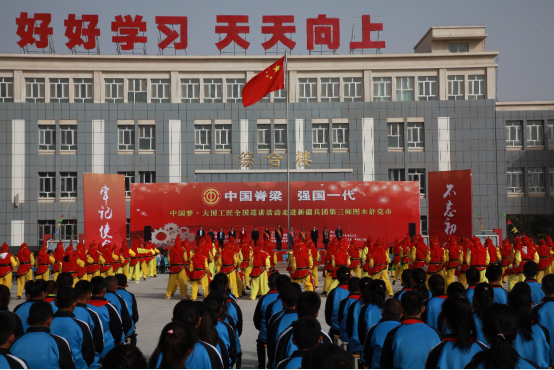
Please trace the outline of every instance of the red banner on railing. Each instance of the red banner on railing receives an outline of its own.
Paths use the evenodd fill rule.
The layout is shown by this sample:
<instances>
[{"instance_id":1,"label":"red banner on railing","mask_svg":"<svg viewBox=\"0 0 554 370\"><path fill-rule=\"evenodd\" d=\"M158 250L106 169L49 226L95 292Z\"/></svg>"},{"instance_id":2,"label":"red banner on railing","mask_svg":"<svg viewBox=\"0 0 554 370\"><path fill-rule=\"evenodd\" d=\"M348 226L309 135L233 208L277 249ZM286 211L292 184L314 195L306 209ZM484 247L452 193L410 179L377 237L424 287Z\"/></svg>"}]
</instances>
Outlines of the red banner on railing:
<instances>
[{"instance_id":1,"label":"red banner on railing","mask_svg":"<svg viewBox=\"0 0 554 370\"><path fill-rule=\"evenodd\" d=\"M84 200L85 222L85 242L87 246L93 241L100 245L111 243L121 244L126 237L126 215L125 192L125 179L124 175L109 174L83 174Z\"/></svg>"},{"instance_id":2,"label":"red banner on railing","mask_svg":"<svg viewBox=\"0 0 554 370\"><path fill-rule=\"evenodd\" d=\"M459 170L457 171L449 171L429 172L429 235L438 237L441 244L445 242L447 237L452 235L456 237L459 242L462 236L471 237L473 232L472 225L472 175L471 170Z\"/></svg>"},{"instance_id":3,"label":"red banner on railing","mask_svg":"<svg viewBox=\"0 0 554 370\"><path fill-rule=\"evenodd\" d=\"M269 227L273 244L275 227L278 223L282 226L285 242L287 231L287 182L247 183L163 183L131 185L131 240L144 238L144 227L151 227L153 241L160 244L171 243L178 234L184 240L194 240L200 224L207 233L210 227L216 234L222 227L228 239L229 227L234 227L238 237L243 226L250 240L254 225L258 228L262 240L265 227ZM290 182L290 215L291 225L299 236L301 228L305 228L306 238L310 239L310 232L315 224L319 232L318 246L322 247L322 232L326 226L332 239L335 235L335 230L340 226L346 239L364 240L370 235L374 238L382 238L391 243L398 237L403 237L408 233L409 223L414 223L418 232L420 216L419 199L419 182Z\"/></svg>"}]
</instances>

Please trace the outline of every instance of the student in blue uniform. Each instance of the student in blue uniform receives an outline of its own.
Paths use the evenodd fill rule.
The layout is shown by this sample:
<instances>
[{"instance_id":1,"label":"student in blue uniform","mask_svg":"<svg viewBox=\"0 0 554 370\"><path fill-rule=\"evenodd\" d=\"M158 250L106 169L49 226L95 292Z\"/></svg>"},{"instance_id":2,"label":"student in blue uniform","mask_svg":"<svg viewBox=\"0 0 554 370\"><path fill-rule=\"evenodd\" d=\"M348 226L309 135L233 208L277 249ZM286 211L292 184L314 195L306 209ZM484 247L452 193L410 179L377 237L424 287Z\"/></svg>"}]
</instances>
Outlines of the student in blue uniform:
<instances>
[{"instance_id":1,"label":"student in blue uniform","mask_svg":"<svg viewBox=\"0 0 554 370\"><path fill-rule=\"evenodd\" d=\"M542 289L541 284L537 282L536 277L539 270L538 266L539 265L532 261L525 263L523 272L525 277L525 282L531 289L532 300L534 304L539 304L545 295Z\"/></svg>"},{"instance_id":2,"label":"student in blue uniform","mask_svg":"<svg viewBox=\"0 0 554 370\"><path fill-rule=\"evenodd\" d=\"M339 338L344 342L348 342L349 338L346 329L347 320L347 316L350 306L359 300L361 296L360 287L360 279L357 277L352 277L348 282L348 287L349 295L340 302L339 309L339 313L338 317L340 325L339 326Z\"/></svg>"},{"instance_id":3,"label":"student in blue uniform","mask_svg":"<svg viewBox=\"0 0 554 370\"><path fill-rule=\"evenodd\" d=\"M333 344L323 343L312 348L305 353L302 360L302 369L321 369L325 368L332 369L354 369L354 358L346 351L339 346Z\"/></svg>"},{"instance_id":4,"label":"student in blue uniform","mask_svg":"<svg viewBox=\"0 0 554 370\"><path fill-rule=\"evenodd\" d=\"M266 317L266 332L268 329L273 322L281 316L284 312L281 299L279 297L277 300L269 304L266 310L265 319ZM292 281L288 275L280 275L276 280L276 288L279 293L281 292L283 287Z\"/></svg>"},{"instance_id":5,"label":"student in blue uniform","mask_svg":"<svg viewBox=\"0 0 554 370\"><path fill-rule=\"evenodd\" d=\"M325 321L330 327L329 335L332 337L336 335L337 337L340 333L339 310L341 301L349 295L348 286L348 282L351 276L351 272L347 267L343 266L338 269L336 273L339 285L328 294L325 307Z\"/></svg>"},{"instance_id":6,"label":"student in blue uniform","mask_svg":"<svg viewBox=\"0 0 554 370\"><path fill-rule=\"evenodd\" d=\"M115 345L122 343L123 335L123 328L121 320L116 308L106 299L104 297L107 291L105 277L97 276L91 279L92 291L92 295L87 305L88 308L98 314L104 333L104 347L100 357L104 357Z\"/></svg>"},{"instance_id":7,"label":"student in blue uniform","mask_svg":"<svg viewBox=\"0 0 554 370\"><path fill-rule=\"evenodd\" d=\"M157 349L162 355L159 356L159 360L154 368L169 369L176 369L183 368L183 365L187 360L193 351L194 346L197 341L196 334L193 328L188 325L178 321L174 321L164 326L162 330L158 344Z\"/></svg>"},{"instance_id":8,"label":"student in blue uniform","mask_svg":"<svg viewBox=\"0 0 554 370\"><path fill-rule=\"evenodd\" d=\"M494 290L489 283L480 283L476 285L475 290L473 306L474 308L474 314L473 314L476 327L476 338L483 343L489 347L489 344L484 336L483 329L482 314L484 310L492 305L494 300Z\"/></svg>"},{"instance_id":9,"label":"student in blue uniform","mask_svg":"<svg viewBox=\"0 0 554 370\"><path fill-rule=\"evenodd\" d=\"M311 317L317 319L321 305L321 299L317 293L313 292L302 292L298 300L296 310L298 315L298 319L305 317ZM294 343L292 339L293 337L293 328L294 322L287 327L279 337L276 346L274 358L274 365L278 364L283 360L293 355L293 354L298 348ZM332 343L331 337L325 332L321 330L321 343Z\"/></svg>"},{"instance_id":10,"label":"student in blue uniform","mask_svg":"<svg viewBox=\"0 0 554 370\"><path fill-rule=\"evenodd\" d=\"M466 292L465 288L461 283L457 282L452 282L447 288L447 293L448 297L465 297ZM450 334L450 330L447 326L444 320L444 314L442 310L437 319L437 329L441 334L442 338L443 337L448 334Z\"/></svg>"},{"instance_id":11,"label":"student in blue uniform","mask_svg":"<svg viewBox=\"0 0 554 370\"><path fill-rule=\"evenodd\" d=\"M236 362L237 356L237 349L234 329L228 324L219 319L220 315L223 313L224 297L220 294L215 292L211 292L203 301L210 310L211 321L218 333L219 337L223 342L227 350L230 368L232 368Z\"/></svg>"},{"instance_id":12,"label":"student in blue uniform","mask_svg":"<svg viewBox=\"0 0 554 370\"><path fill-rule=\"evenodd\" d=\"M531 360L523 358L512 345L515 340L518 333L517 318L517 313L513 308L506 305L494 303L488 308L484 310L482 314L484 334L490 344L490 348L476 354L471 361L466 367L466 369L530 369L541 368Z\"/></svg>"},{"instance_id":13,"label":"student in blue uniform","mask_svg":"<svg viewBox=\"0 0 554 370\"><path fill-rule=\"evenodd\" d=\"M432 297L431 292L427 288L427 275L425 271L421 268L417 268L412 271L411 278L411 290L415 290L419 291L422 295L425 300ZM405 292L410 290L407 289L402 291L397 297L400 301Z\"/></svg>"},{"instance_id":14,"label":"student in blue uniform","mask_svg":"<svg viewBox=\"0 0 554 370\"><path fill-rule=\"evenodd\" d=\"M424 301L425 310L422 319L430 326L438 330L438 317L442 311L442 307L444 300L448 297L445 294L445 280L443 276L439 274L434 274L429 278L428 285L433 297Z\"/></svg>"},{"instance_id":15,"label":"student in blue uniform","mask_svg":"<svg viewBox=\"0 0 554 370\"><path fill-rule=\"evenodd\" d=\"M11 299L11 293L9 288L4 285L0 285L0 313L5 313L9 315L14 321L16 325L14 334L16 338L24 334L22 322L20 317L16 314L10 311L9 310L9 306Z\"/></svg>"},{"instance_id":16,"label":"student in blue uniform","mask_svg":"<svg viewBox=\"0 0 554 370\"><path fill-rule=\"evenodd\" d=\"M56 298L59 289L58 285L55 281L51 280L50 280L46 282L47 284L47 295L45 299L44 300L52 305L54 314L55 314L58 309L54 302Z\"/></svg>"},{"instance_id":17,"label":"student in blue uniform","mask_svg":"<svg viewBox=\"0 0 554 370\"><path fill-rule=\"evenodd\" d=\"M401 325L391 330L387 335L384 342L381 357L380 368L424 368L428 353L434 346L440 343L441 339L440 334L421 320L421 316L425 309L423 305L424 297L417 291L412 291L404 293L401 301L403 316Z\"/></svg>"},{"instance_id":18,"label":"student in blue uniform","mask_svg":"<svg viewBox=\"0 0 554 370\"><path fill-rule=\"evenodd\" d=\"M75 318L73 312L76 306L76 293L73 288L65 287L58 291L55 303L58 309L53 318L50 328L51 333L66 339L70 346L74 363L78 369L99 368L99 364L95 362L95 350L91 333L88 325L84 322Z\"/></svg>"},{"instance_id":19,"label":"student in blue uniform","mask_svg":"<svg viewBox=\"0 0 554 370\"><path fill-rule=\"evenodd\" d=\"M215 347L202 341L198 340L194 343L192 354L185 360L185 368L196 369L224 369L223 360ZM182 300L176 304L174 308L172 321L184 323L195 329L196 334L196 338L198 338L198 329L201 323L200 315L198 307L193 301L187 300ZM149 368L157 368L161 362L160 356L163 357L159 348L156 348L149 359Z\"/></svg>"},{"instance_id":20,"label":"student in blue uniform","mask_svg":"<svg viewBox=\"0 0 554 370\"><path fill-rule=\"evenodd\" d=\"M123 298L116 293L118 286L118 279L114 276L109 276L105 278L106 282L106 293L104 297L106 299L116 308L119 315L121 319L122 323L123 332L122 343L126 342L126 338L132 334L135 330L134 325L129 313L126 302Z\"/></svg>"},{"instance_id":21,"label":"student in blue uniform","mask_svg":"<svg viewBox=\"0 0 554 370\"><path fill-rule=\"evenodd\" d=\"M67 340L51 333L50 330L53 314L52 308L50 304L41 300L32 304L29 310L28 319L30 325L25 334L15 340L11 348L11 353L15 356L25 360L31 369L57 369L55 368L68 369L75 368L75 364L72 357L70 347Z\"/></svg>"},{"instance_id":22,"label":"student in blue uniform","mask_svg":"<svg viewBox=\"0 0 554 370\"><path fill-rule=\"evenodd\" d=\"M360 314L363 307L371 301L371 294L368 289L366 294L365 292L368 286L373 280L369 277L363 277L360 281L360 291L363 293L360 299L351 305L347 314L346 323L346 331L349 339L348 342L348 350L350 353L359 355L363 349L359 335L358 328L361 315Z\"/></svg>"},{"instance_id":23,"label":"student in blue uniform","mask_svg":"<svg viewBox=\"0 0 554 370\"><path fill-rule=\"evenodd\" d=\"M485 276L490 284L494 290L494 298L495 296L494 302L501 304L507 304L508 292L503 288L502 283L502 271L501 267L495 264L492 264L486 268Z\"/></svg>"},{"instance_id":24,"label":"student in blue uniform","mask_svg":"<svg viewBox=\"0 0 554 370\"><path fill-rule=\"evenodd\" d=\"M269 275L268 280L269 291L259 299L254 312L253 320L255 328L259 331L258 337L256 341L256 345L258 360L258 368L265 369L265 346L267 343L267 336L266 313L269 305L278 300L279 294L277 290L276 281L281 275L276 272Z\"/></svg>"},{"instance_id":25,"label":"student in blue uniform","mask_svg":"<svg viewBox=\"0 0 554 370\"><path fill-rule=\"evenodd\" d=\"M130 317L132 321L132 328L130 333L127 333L127 338L130 338L130 344L135 346L137 342L136 325L138 323L139 319L138 307L136 298L134 294L126 290L128 285L127 276L124 274L116 274L117 281L118 287L116 293L118 295L125 300Z\"/></svg>"},{"instance_id":26,"label":"student in blue uniform","mask_svg":"<svg viewBox=\"0 0 554 370\"><path fill-rule=\"evenodd\" d=\"M542 281L542 289L545 295L541 303L533 307L532 311L538 323L547 329L550 335L550 360L554 362L554 274L549 274L544 277Z\"/></svg>"},{"instance_id":27,"label":"student in blue uniform","mask_svg":"<svg viewBox=\"0 0 554 370\"><path fill-rule=\"evenodd\" d=\"M19 316L21 320L23 326L23 330L26 332L29 327L27 320L29 313L30 308L34 303L44 301L47 295L47 281L40 279L38 280L29 280L26 284L26 293L29 297L26 302L22 303L15 307L13 312Z\"/></svg>"},{"instance_id":28,"label":"student in blue uniform","mask_svg":"<svg viewBox=\"0 0 554 370\"><path fill-rule=\"evenodd\" d=\"M410 269L406 269L402 271L401 278L403 288L399 291L395 293L393 297L397 299L400 299L400 297L403 292L412 290L412 282L411 284L412 278L412 270Z\"/></svg>"},{"instance_id":29,"label":"student in blue uniform","mask_svg":"<svg viewBox=\"0 0 554 370\"><path fill-rule=\"evenodd\" d=\"M95 351L95 363L98 363L100 356L104 348L104 332L99 315L94 311L90 309L87 305L92 295L92 284L86 280L80 280L75 286L76 300L77 304L73 312L75 318L84 322L89 326L93 339Z\"/></svg>"},{"instance_id":30,"label":"student in blue uniform","mask_svg":"<svg viewBox=\"0 0 554 370\"><path fill-rule=\"evenodd\" d=\"M382 316L382 309L385 303L386 291L386 285L381 279L375 279L365 289L364 293L369 300L369 303L363 306L360 313L360 318L358 322L358 333L361 345L364 346L365 344L366 335L370 328L381 320Z\"/></svg>"},{"instance_id":31,"label":"student in blue uniform","mask_svg":"<svg viewBox=\"0 0 554 370\"><path fill-rule=\"evenodd\" d=\"M22 359L17 357L10 353L10 348L15 339L16 322L10 314L2 311L0 314L0 369L28 369L27 363Z\"/></svg>"},{"instance_id":32,"label":"student in blue uniform","mask_svg":"<svg viewBox=\"0 0 554 370\"><path fill-rule=\"evenodd\" d=\"M310 349L320 344L322 339L321 334L322 334L321 325L314 317L305 316L298 319L298 321L294 322L292 326L292 341L297 348L291 355L291 356L279 362L276 368L279 369L298 369L301 367L304 354ZM311 292L305 292L308 293L313 293L317 295L317 293Z\"/></svg>"},{"instance_id":33,"label":"student in blue uniform","mask_svg":"<svg viewBox=\"0 0 554 370\"><path fill-rule=\"evenodd\" d=\"M73 277L71 273L67 272L63 272L58 275L58 276L56 280L57 286L58 284L58 289L61 289L65 287L73 287Z\"/></svg>"},{"instance_id":34,"label":"student in blue uniform","mask_svg":"<svg viewBox=\"0 0 554 370\"><path fill-rule=\"evenodd\" d=\"M229 354L227 347L223 340L219 336L219 334L215 327L215 325L212 320L212 312L204 302L196 301L194 303L197 308L200 320L197 329L197 333L199 340L213 346L219 354L222 360L223 368L229 369L231 368Z\"/></svg>"},{"instance_id":35,"label":"student in blue uniform","mask_svg":"<svg viewBox=\"0 0 554 370\"><path fill-rule=\"evenodd\" d=\"M470 267L466 272L466 277L468 285L468 287L466 293L466 297L470 302L473 306L473 299L475 286L480 283L480 272L474 267Z\"/></svg>"},{"instance_id":36,"label":"student in blue uniform","mask_svg":"<svg viewBox=\"0 0 554 370\"><path fill-rule=\"evenodd\" d=\"M382 319L376 324L372 326L368 332L365 340L363 352L361 358L362 362L370 368L375 369L380 368L380 362L382 349L385 339L389 332L400 325L400 320L402 313L401 302L397 299L393 298L385 301L382 311Z\"/></svg>"},{"instance_id":37,"label":"student in blue uniform","mask_svg":"<svg viewBox=\"0 0 554 370\"><path fill-rule=\"evenodd\" d=\"M476 330L470 302L466 298L454 297L448 297L444 302L442 308L446 323L451 333L444 337L441 343L432 349L429 353L425 366L428 369L464 368L472 359L474 355L488 348L487 346L475 339L475 334Z\"/></svg>"},{"instance_id":38,"label":"student in blue uniform","mask_svg":"<svg viewBox=\"0 0 554 370\"><path fill-rule=\"evenodd\" d=\"M547 329L539 324L531 309L533 304L530 291L526 283L517 283L508 295L508 305L516 310L517 314L518 334L513 344L514 349L523 357L531 359L535 362L542 368L548 368L551 362L550 355L550 334Z\"/></svg>"}]
</instances>

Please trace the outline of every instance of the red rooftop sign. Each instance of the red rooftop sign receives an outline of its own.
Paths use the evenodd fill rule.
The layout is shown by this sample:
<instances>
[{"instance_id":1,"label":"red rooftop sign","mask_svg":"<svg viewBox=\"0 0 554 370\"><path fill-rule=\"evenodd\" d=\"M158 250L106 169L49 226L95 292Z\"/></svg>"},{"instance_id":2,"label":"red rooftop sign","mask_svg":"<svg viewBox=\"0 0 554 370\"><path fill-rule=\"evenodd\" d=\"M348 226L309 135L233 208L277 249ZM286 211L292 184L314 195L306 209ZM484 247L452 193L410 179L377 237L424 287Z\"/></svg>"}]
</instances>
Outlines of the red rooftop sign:
<instances>
[{"instance_id":1,"label":"red rooftop sign","mask_svg":"<svg viewBox=\"0 0 554 370\"><path fill-rule=\"evenodd\" d=\"M36 13L32 15L22 11L16 21L16 33L21 39L16 43L22 48L32 45L38 48L45 48L49 46L49 36L53 36L53 29L50 25L52 17L50 13ZM71 13L64 21L65 35L68 40L65 45L70 49L79 46L86 50L91 50L97 47L97 39L102 33L98 27L99 15L82 15L78 17ZM111 37L112 43L118 43L122 51L135 49L135 44L146 44L148 40L145 34L147 30L147 21L140 15L117 15L111 23L111 31L116 34ZM340 46L340 18L329 18L323 13L314 18L306 19L307 50L314 50L316 46L324 46L331 50L337 50ZM233 43L246 51L251 45L244 37L250 33L249 15L216 15L215 33L221 35L221 40L214 45L221 50ZM261 33L271 37L261 45L267 51L279 42L291 50L296 47L296 43L289 37L297 31L293 15L262 16ZM155 16L155 25L164 37L157 45L161 50L171 47L177 50L185 50L188 44L188 25L186 16ZM362 15L362 40L350 42L350 50L385 48L385 41L372 41L370 32L383 30L383 23L371 23L369 15Z\"/></svg>"}]
</instances>

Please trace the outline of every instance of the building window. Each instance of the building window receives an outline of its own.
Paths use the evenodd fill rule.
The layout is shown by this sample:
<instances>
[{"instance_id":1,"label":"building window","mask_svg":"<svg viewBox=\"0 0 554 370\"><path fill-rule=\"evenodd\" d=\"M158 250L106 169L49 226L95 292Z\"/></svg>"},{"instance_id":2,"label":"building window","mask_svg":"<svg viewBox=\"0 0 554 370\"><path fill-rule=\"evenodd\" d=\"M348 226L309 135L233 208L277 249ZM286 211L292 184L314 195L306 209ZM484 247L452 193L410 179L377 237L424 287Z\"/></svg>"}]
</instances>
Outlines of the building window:
<instances>
[{"instance_id":1,"label":"building window","mask_svg":"<svg viewBox=\"0 0 554 370\"><path fill-rule=\"evenodd\" d=\"M418 101L425 101L436 100L437 78L433 76L426 76L422 77L418 77Z\"/></svg>"},{"instance_id":2,"label":"building window","mask_svg":"<svg viewBox=\"0 0 554 370\"><path fill-rule=\"evenodd\" d=\"M348 149L348 133L349 131L348 124L344 123L339 124L332 124L332 132L333 148L338 149Z\"/></svg>"},{"instance_id":3,"label":"building window","mask_svg":"<svg viewBox=\"0 0 554 370\"><path fill-rule=\"evenodd\" d=\"M200 103L199 95L200 97L200 83L199 79L181 79L181 103Z\"/></svg>"},{"instance_id":4,"label":"building window","mask_svg":"<svg viewBox=\"0 0 554 370\"><path fill-rule=\"evenodd\" d=\"M215 125L215 140L216 150L231 150L231 136L232 124L226 124L224 125Z\"/></svg>"},{"instance_id":5,"label":"building window","mask_svg":"<svg viewBox=\"0 0 554 370\"><path fill-rule=\"evenodd\" d=\"M427 216L425 215L420 215L420 227L421 235L428 235L428 231Z\"/></svg>"},{"instance_id":6,"label":"building window","mask_svg":"<svg viewBox=\"0 0 554 370\"><path fill-rule=\"evenodd\" d=\"M60 150L77 150L77 125L60 125L61 141L61 145Z\"/></svg>"},{"instance_id":7,"label":"building window","mask_svg":"<svg viewBox=\"0 0 554 370\"><path fill-rule=\"evenodd\" d=\"M77 172L61 172L60 175L61 183L61 187L60 198L73 198L77 197Z\"/></svg>"},{"instance_id":8,"label":"building window","mask_svg":"<svg viewBox=\"0 0 554 370\"><path fill-rule=\"evenodd\" d=\"M554 167L550 167L552 168L549 168L549 175L548 173L549 179L549 185L550 195L553 196L554 196Z\"/></svg>"},{"instance_id":9,"label":"building window","mask_svg":"<svg viewBox=\"0 0 554 370\"><path fill-rule=\"evenodd\" d=\"M424 148L424 126L423 122L408 122L407 125L407 143L408 148Z\"/></svg>"},{"instance_id":10,"label":"building window","mask_svg":"<svg viewBox=\"0 0 554 370\"><path fill-rule=\"evenodd\" d=\"M339 97L340 78L321 78L321 102L337 102L340 100Z\"/></svg>"},{"instance_id":11,"label":"building window","mask_svg":"<svg viewBox=\"0 0 554 370\"><path fill-rule=\"evenodd\" d=\"M317 78L300 78L299 81L299 102L317 102Z\"/></svg>"},{"instance_id":12,"label":"building window","mask_svg":"<svg viewBox=\"0 0 554 370\"><path fill-rule=\"evenodd\" d=\"M314 149L328 149L329 147L328 139L329 135L329 124L312 124L312 143Z\"/></svg>"},{"instance_id":13,"label":"building window","mask_svg":"<svg viewBox=\"0 0 554 370\"><path fill-rule=\"evenodd\" d=\"M105 103L123 103L124 101L123 94L124 96L124 79L105 79Z\"/></svg>"},{"instance_id":14,"label":"building window","mask_svg":"<svg viewBox=\"0 0 554 370\"><path fill-rule=\"evenodd\" d=\"M135 125L118 125L118 150L135 150Z\"/></svg>"},{"instance_id":15,"label":"building window","mask_svg":"<svg viewBox=\"0 0 554 370\"><path fill-rule=\"evenodd\" d=\"M373 80L373 101L392 101L392 81L391 77L374 77Z\"/></svg>"},{"instance_id":16,"label":"building window","mask_svg":"<svg viewBox=\"0 0 554 370\"><path fill-rule=\"evenodd\" d=\"M455 53L462 52L468 52L469 50L468 43L451 43L447 46L449 46L449 52Z\"/></svg>"},{"instance_id":17,"label":"building window","mask_svg":"<svg viewBox=\"0 0 554 370\"><path fill-rule=\"evenodd\" d=\"M70 220L63 220L58 230L57 236L58 234L59 236L58 240L73 240L78 236L76 228L77 222L77 220L76 219L72 219Z\"/></svg>"},{"instance_id":18,"label":"building window","mask_svg":"<svg viewBox=\"0 0 554 370\"><path fill-rule=\"evenodd\" d=\"M50 92L50 103L69 103L69 78L49 78Z\"/></svg>"},{"instance_id":19,"label":"building window","mask_svg":"<svg viewBox=\"0 0 554 370\"><path fill-rule=\"evenodd\" d=\"M226 79L227 103L235 103L242 102L242 97L241 93L243 88L245 84L245 79Z\"/></svg>"},{"instance_id":20,"label":"building window","mask_svg":"<svg viewBox=\"0 0 554 370\"><path fill-rule=\"evenodd\" d=\"M396 101L414 101L414 77L398 77L394 80L396 80Z\"/></svg>"},{"instance_id":21,"label":"building window","mask_svg":"<svg viewBox=\"0 0 554 370\"><path fill-rule=\"evenodd\" d=\"M139 182L142 183L148 184L149 183L155 183L156 181L156 175L155 171L139 171Z\"/></svg>"},{"instance_id":22,"label":"building window","mask_svg":"<svg viewBox=\"0 0 554 370\"><path fill-rule=\"evenodd\" d=\"M389 169L388 172L388 177L389 181L405 181L405 170L403 169Z\"/></svg>"},{"instance_id":23,"label":"building window","mask_svg":"<svg viewBox=\"0 0 554 370\"><path fill-rule=\"evenodd\" d=\"M151 93L152 91L151 102L154 103L170 103L170 79L151 79Z\"/></svg>"},{"instance_id":24,"label":"building window","mask_svg":"<svg viewBox=\"0 0 554 370\"><path fill-rule=\"evenodd\" d=\"M0 102L13 102L13 78L4 77L0 77Z\"/></svg>"},{"instance_id":25,"label":"building window","mask_svg":"<svg viewBox=\"0 0 554 370\"><path fill-rule=\"evenodd\" d=\"M362 78L343 78L343 98L345 102L362 101L362 95L363 91L362 86Z\"/></svg>"},{"instance_id":26,"label":"building window","mask_svg":"<svg viewBox=\"0 0 554 370\"><path fill-rule=\"evenodd\" d=\"M53 220L38 220L38 235L37 246L42 246L44 242L44 235L53 235L56 229L56 222Z\"/></svg>"},{"instance_id":27,"label":"building window","mask_svg":"<svg viewBox=\"0 0 554 370\"><path fill-rule=\"evenodd\" d=\"M513 168L507 167L507 193L523 193L523 168Z\"/></svg>"},{"instance_id":28,"label":"building window","mask_svg":"<svg viewBox=\"0 0 554 370\"><path fill-rule=\"evenodd\" d=\"M506 121L506 147L522 147L522 121Z\"/></svg>"},{"instance_id":29,"label":"building window","mask_svg":"<svg viewBox=\"0 0 554 370\"><path fill-rule=\"evenodd\" d=\"M147 103L147 79L128 79L128 103Z\"/></svg>"},{"instance_id":30,"label":"building window","mask_svg":"<svg viewBox=\"0 0 554 370\"><path fill-rule=\"evenodd\" d=\"M134 183L135 183L135 173L132 171L128 172L118 172L118 174L126 176L125 177L125 195L126 197L130 197L131 191L131 184Z\"/></svg>"},{"instance_id":31,"label":"building window","mask_svg":"<svg viewBox=\"0 0 554 370\"><path fill-rule=\"evenodd\" d=\"M287 93L286 89L282 89L274 92L273 91L274 103L281 102L286 102L287 97Z\"/></svg>"},{"instance_id":32,"label":"building window","mask_svg":"<svg viewBox=\"0 0 554 370\"><path fill-rule=\"evenodd\" d=\"M544 168L528 168L527 174L528 180L528 185L529 193L545 193L545 179Z\"/></svg>"},{"instance_id":33,"label":"building window","mask_svg":"<svg viewBox=\"0 0 554 370\"><path fill-rule=\"evenodd\" d=\"M485 75L468 75L468 99L471 100L481 99L485 99Z\"/></svg>"},{"instance_id":34,"label":"building window","mask_svg":"<svg viewBox=\"0 0 554 370\"><path fill-rule=\"evenodd\" d=\"M48 172L39 172L39 198L53 199L56 195L56 174Z\"/></svg>"},{"instance_id":35,"label":"building window","mask_svg":"<svg viewBox=\"0 0 554 370\"><path fill-rule=\"evenodd\" d=\"M464 100L464 75L457 75L455 76L448 76L448 100Z\"/></svg>"},{"instance_id":36,"label":"building window","mask_svg":"<svg viewBox=\"0 0 554 370\"><path fill-rule=\"evenodd\" d=\"M287 149L287 125L285 124L275 124L274 127L274 141L275 149L283 149L281 150Z\"/></svg>"},{"instance_id":37,"label":"building window","mask_svg":"<svg viewBox=\"0 0 554 370\"><path fill-rule=\"evenodd\" d=\"M540 120L536 120L532 121L527 121L527 146L544 146L543 127L543 122Z\"/></svg>"},{"instance_id":38,"label":"building window","mask_svg":"<svg viewBox=\"0 0 554 370\"><path fill-rule=\"evenodd\" d=\"M38 125L39 131L39 151L45 150L51 151L55 151L56 147L56 125Z\"/></svg>"},{"instance_id":39,"label":"building window","mask_svg":"<svg viewBox=\"0 0 554 370\"><path fill-rule=\"evenodd\" d=\"M554 146L554 120L549 120L547 123L547 135L548 145L550 146Z\"/></svg>"},{"instance_id":40,"label":"building window","mask_svg":"<svg viewBox=\"0 0 554 370\"><path fill-rule=\"evenodd\" d=\"M203 79L204 87L204 103L222 103L222 79Z\"/></svg>"},{"instance_id":41,"label":"building window","mask_svg":"<svg viewBox=\"0 0 554 370\"><path fill-rule=\"evenodd\" d=\"M388 132L387 135L388 149L404 149L403 128L403 123L387 123L387 128Z\"/></svg>"},{"instance_id":42,"label":"building window","mask_svg":"<svg viewBox=\"0 0 554 370\"><path fill-rule=\"evenodd\" d=\"M139 150L146 150L151 151L155 150L155 125L139 125Z\"/></svg>"},{"instance_id":43,"label":"building window","mask_svg":"<svg viewBox=\"0 0 554 370\"><path fill-rule=\"evenodd\" d=\"M420 195L424 195L426 194L425 177L425 169L408 169L408 181L419 181L420 193Z\"/></svg>"},{"instance_id":44,"label":"building window","mask_svg":"<svg viewBox=\"0 0 554 370\"><path fill-rule=\"evenodd\" d=\"M45 102L45 78L25 78L26 98L26 102L30 103L34 103Z\"/></svg>"},{"instance_id":45,"label":"building window","mask_svg":"<svg viewBox=\"0 0 554 370\"><path fill-rule=\"evenodd\" d=\"M203 151L207 150L211 150L211 125L195 125L195 150L199 150Z\"/></svg>"},{"instance_id":46,"label":"building window","mask_svg":"<svg viewBox=\"0 0 554 370\"><path fill-rule=\"evenodd\" d=\"M258 150L265 149L270 149L271 131L271 125L269 124L258 124L257 127L257 146Z\"/></svg>"},{"instance_id":47,"label":"building window","mask_svg":"<svg viewBox=\"0 0 554 370\"><path fill-rule=\"evenodd\" d=\"M93 103L93 79L88 79L76 78L73 79L74 89L74 103Z\"/></svg>"}]
</instances>

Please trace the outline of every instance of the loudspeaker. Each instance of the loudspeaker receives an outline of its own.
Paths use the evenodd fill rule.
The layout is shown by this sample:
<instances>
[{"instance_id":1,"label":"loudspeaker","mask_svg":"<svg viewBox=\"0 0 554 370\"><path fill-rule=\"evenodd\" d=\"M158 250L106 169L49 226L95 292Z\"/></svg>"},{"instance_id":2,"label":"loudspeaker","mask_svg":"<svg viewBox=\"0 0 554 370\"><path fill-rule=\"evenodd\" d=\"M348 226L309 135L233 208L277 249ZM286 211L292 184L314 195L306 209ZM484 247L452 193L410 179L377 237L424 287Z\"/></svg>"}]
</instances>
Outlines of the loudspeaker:
<instances>
[{"instance_id":1,"label":"loudspeaker","mask_svg":"<svg viewBox=\"0 0 554 370\"><path fill-rule=\"evenodd\" d=\"M152 237L152 230L151 226L145 226L144 229L144 241L146 242L150 242Z\"/></svg>"},{"instance_id":2,"label":"loudspeaker","mask_svg":"<svg viewBox=\"0 0 554 370\"><path fill-rule=\"evenodd\" d=\"M416 234L416 224L414 223L409 223L409 229L408 233L411 238L413 238Z\"/></svg>"}]
</instances>

